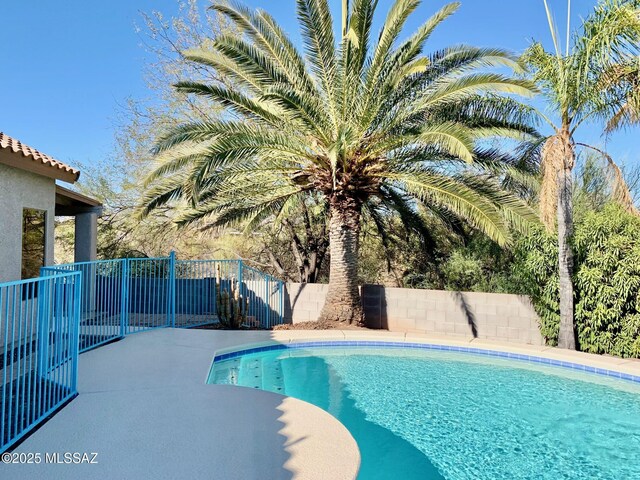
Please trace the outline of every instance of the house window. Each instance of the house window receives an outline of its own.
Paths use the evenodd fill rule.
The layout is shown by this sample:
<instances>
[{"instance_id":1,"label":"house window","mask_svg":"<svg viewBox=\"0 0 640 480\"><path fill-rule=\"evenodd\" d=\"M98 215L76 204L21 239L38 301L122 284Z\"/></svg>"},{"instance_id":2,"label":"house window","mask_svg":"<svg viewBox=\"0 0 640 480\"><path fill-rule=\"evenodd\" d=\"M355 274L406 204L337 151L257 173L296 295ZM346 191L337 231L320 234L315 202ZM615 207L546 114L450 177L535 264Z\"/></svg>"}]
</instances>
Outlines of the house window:
<instances>
[{"instance_id":1,"label":"house window","mask_svg":"<svg viewBox=\"0 0 640 480\"><path fill-rule=\"evenodd\" d=\"M22 252L22 279L38 277L40 269L45 263L46 223L46 211L26 208L23 211Z\"/></svg>"}]
</instances>

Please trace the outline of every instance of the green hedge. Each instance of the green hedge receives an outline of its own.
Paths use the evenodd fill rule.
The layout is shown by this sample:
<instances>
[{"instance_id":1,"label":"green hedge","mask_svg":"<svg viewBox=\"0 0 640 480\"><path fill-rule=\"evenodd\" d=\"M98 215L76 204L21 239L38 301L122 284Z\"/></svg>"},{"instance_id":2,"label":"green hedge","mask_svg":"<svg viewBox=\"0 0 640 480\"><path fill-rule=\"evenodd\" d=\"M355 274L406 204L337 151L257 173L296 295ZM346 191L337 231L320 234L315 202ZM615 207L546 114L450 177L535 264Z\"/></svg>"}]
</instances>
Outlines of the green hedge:
<instances>
[{"instance_id":1,"label":"green hedge","mask_svg":"<svg viewBox=\"0 0 640 480\"><path fill-rule=\"evenodd\" d=\"M609 204L600 211L588 211L576 224L574 240L575 264L574 280L575 296L575 318L580 350L593 353L603 353L626 357L640 357L640 218L624 211L616 204ZM516 248L514 271L520 282L522 291L530 294L541 320L541 333L550 345L557 344L559 321L557 258L557 247L555 237L539 228L520 241Z\"/></svg>"}]
</instances>

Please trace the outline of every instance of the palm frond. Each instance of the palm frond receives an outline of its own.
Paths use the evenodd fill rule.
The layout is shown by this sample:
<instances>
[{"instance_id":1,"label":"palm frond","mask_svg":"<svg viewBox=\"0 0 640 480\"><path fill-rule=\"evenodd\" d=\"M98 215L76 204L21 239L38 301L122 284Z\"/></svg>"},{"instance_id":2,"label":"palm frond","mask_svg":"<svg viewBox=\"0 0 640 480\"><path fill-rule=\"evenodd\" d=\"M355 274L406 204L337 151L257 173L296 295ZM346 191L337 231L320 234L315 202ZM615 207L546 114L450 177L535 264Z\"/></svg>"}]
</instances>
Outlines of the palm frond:
<instances>
[{"instance_id":1,"label":"palm frond","mask_svg":"<svg viewBox=\"0 0 640 480\"><path fill-rule=\"evenodd\" d=\"M237 91L233 91L225 87L213 85L208 85L196 82L185 81L175 84L175 88L179 91L185 93L192 93L198 95L207 97L220 104L229 108L236 113L247 118L258 120L263 120L274 125L281 124L281 119L279 113L273 106L263 102L257 101Z\"/></svg>"},{"instance_id":2,"label":"palm frond","mask_svg":"<svg viewBox=\"0 0 640 480\"><path fill-rule=\"evenodd\" d=\"M378 76L382 70L392 50L392 46L400 34L407 20L413 11L418 7L420 0L397 0L392 5L388 13L379 36L377 44L372 57L370 66L366 73L366 78L365 82L367 91L373 93L375 89L374 87L378 80Z\"/></svg>"},{"instance_id":3,"label":"palm frond","mask_svg":"<svg viewBox=\"0 0 640 480\"><path fill-rule=\"evenodd\" d=\"M386 181L393 181L398 188L426 203L434 203L445 207L501 245L508 245L512 240L508 225L498 206L493 203L483 195L454 177L446 176L422 170L404 170L406 171L386 172Z\"/></svg>"},{"instance_id":4,"label":"palm frond","mask_svg":"<svg viewBox=\"0 0 640 480\"><path fill-rule=\"evenodd\" d=\"M337 71L335 48L335 42L333 32L333 23L327 0L296 0L298 17L306 52L308 58L311 71L322 86L325 95L330 99L334 99L334 84Z\"/></svg>"},{"instance_id":5,"label":"palm frond","mask_svg":"<svg viewBox=\"0 0 640 480\"><path fill-rule=\"evenodd\" d=\"M531 211L525 201L536 166L487 145L492 142L538 142L535 112L516 101L515 95L529 96L535 91L531 82L492 70L506 68L519 74L519 60L509 52L499 49L457 46L426 54L425 46L434 29L459 8L457 1L444 6L401 42L400 35L421 0L394 0L377 39L370 34L378 0L342 1L341 29L336 35L328 0L295 0L304 46L303 55L269 13L250 9L233 1L213 5L214 9L235 25L240 35L220 35L204 48L184 52L185 58L217 71L232 87L188 81L177 83L177 91L209 100L224 109L217 121L184 123L160 136L154 150L157 165L147 180L144 212L176 202L189 205L177 220L183 224L206 218L213 225L241 225L248 230L294 215L295 207L312 197L327 205L350 205L358 223L362 209L382 230L393 214L424 239L429 239L423 213L460 232L462 221L482 231L502 245L511 243L512 233L532 222ZM530 58L547 61L539 50L531 49Z\"/></svg>"},{"instance_id":6,"label":"palm frond","mask_svg":"<svg viewBox=\"0 0 640 480\"><path fill-rule=\"evenodd\" d=\"M268 53L279 66L281 71L293 85L302 90L313 91L313 82L308 74L302 57L293 44L282 29L266 11L258 11L254 12L239 3L235 2L229 5L216 4L211 7L233 21L241 31L248 35L250 39L254 41L259 48Z\"/></svg>"}]
</instances>

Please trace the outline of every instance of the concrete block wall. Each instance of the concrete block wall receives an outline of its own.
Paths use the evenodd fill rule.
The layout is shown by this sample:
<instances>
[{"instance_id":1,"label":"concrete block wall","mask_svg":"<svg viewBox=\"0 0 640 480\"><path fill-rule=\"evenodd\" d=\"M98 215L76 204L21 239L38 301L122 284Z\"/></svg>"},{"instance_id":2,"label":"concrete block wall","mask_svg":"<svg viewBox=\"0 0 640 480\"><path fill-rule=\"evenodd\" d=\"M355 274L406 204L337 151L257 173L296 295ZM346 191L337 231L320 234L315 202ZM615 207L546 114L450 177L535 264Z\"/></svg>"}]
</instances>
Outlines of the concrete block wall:
<instances>
[{"instance_id":1,"label":"concrete block wall","mask_svg":"<svg viewBox=\"0 0 640 480\"><path fill-rule=\"evenodd\" d=\"M328 288L328 284L306 283L308 284L294 283L288 283L285 298L285 322L290 323L296 323L317 320L327 295Z\"/></svg>"},{"instance_id":2,"label":"concrete block wall","mask_svg":"<svg viewBox=\"0 0 640 480\"><path fill-rule=\"evenodd\" d=\"M395 331L439 334L542 346L544 342L539 332L538 317L528 297L519 295L392 288L375 285L364 285L361 290L362 294L366 325L371 328ZM286 305L285 318L292 323L317 320L326 296L328 286L323 284L289 284Z\"/></svg>"}]
</instances>

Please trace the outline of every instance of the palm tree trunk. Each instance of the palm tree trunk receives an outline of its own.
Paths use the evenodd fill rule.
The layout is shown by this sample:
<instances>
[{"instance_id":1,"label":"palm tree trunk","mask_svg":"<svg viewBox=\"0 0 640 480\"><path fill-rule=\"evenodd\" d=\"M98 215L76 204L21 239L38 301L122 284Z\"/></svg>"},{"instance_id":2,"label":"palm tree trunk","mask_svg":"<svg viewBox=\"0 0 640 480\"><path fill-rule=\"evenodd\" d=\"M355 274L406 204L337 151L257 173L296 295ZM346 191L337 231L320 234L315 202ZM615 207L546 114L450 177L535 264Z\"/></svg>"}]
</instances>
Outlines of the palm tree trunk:
<instances>
[{"instance_id":1,"label":"palm tree trunk","mask_svg":"<svg viewBox=\"0 0 640 480\"><path fill-rule=\"evenodd\" d=\"M325 303L320 315L319 321L334 321L359 324L363 324L363 312L357 278L358 262L358 248L361 214L361 208L357 201L350 199L339 200L334 198L330 200L329 236L330 244L330 277L329 286Z\"/></svg>"},{"instance_id":2,"label":"palm tree trunk","mask_svg":"<svg viewBox=\"0 0 640 480\"><path fill-rule=\"evenodd\" d=\"M573 283L572 279L573 267L572 237L573 231L572 170L575 164L575 153L572 142L569 125L565 123L559 131L545 142L542 151L542 162L541 166L543 175L542 187L540 193L541 218L549 231L553 231L557 220L558 246L560 321L558 340L558 347L569 349L576 349L574 320Z\"/></svg>"},{"instance_id":3,"label":"palm tree trunk","mask_svg":"<svg viewBox=\"0 0 640 480\"><path fill-rule=\"evenodd\" d=\"M559 289L560 311L560 322L558 342L558 347L575 350L576 346L574 319L573 283L572 278L574 263L571 241L573 234L573 211L572 188L572 176L571 169L563 168L558 171L558 203L557 208L559 252Z\"/></svg>"}]
</instances>

